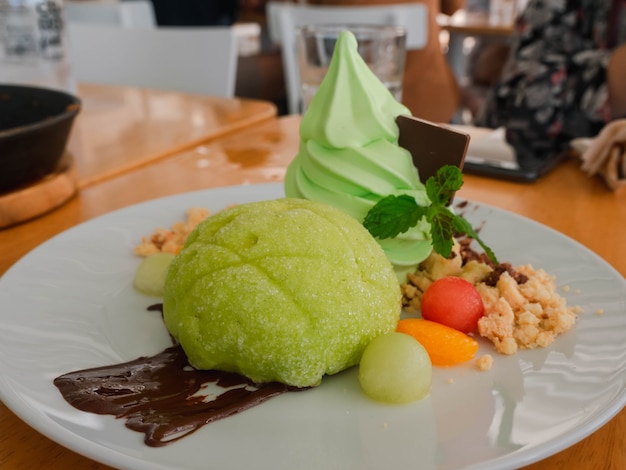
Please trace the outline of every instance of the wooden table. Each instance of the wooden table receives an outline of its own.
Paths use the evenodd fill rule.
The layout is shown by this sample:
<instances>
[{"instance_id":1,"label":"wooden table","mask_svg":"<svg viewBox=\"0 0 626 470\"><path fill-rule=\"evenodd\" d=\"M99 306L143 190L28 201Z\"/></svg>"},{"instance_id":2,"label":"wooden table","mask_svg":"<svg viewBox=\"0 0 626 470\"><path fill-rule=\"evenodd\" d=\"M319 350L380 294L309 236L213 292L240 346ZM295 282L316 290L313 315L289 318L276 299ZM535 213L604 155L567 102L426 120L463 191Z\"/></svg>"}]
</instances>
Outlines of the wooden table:
<instances>
[{"instance_id":1,"label":"wooden table","mask_svg":"<svg viewBox=\"0 0 626 470\"><path fill-rule=\"evenodd\" d=\"M297 150L299 117L289 116L252 127L179 153L82 189L79 195L57 210L30 222L0 231L0 273L4 272L21 256L51 236L78 223L126 205L158 197L186 191L234 184L281 181L286 167ZM613 265L622 275L626 275L626 248L620 228L626 227L626 192L610 193L599 179L585 177L574 160L565 163L537 183L529 184L507 182L467 175L459 197L494 205L526 216L562 232L583 244ZM0 468L9 470L26 468L67 469L103 469L107 468L68 450L37 433L0 403ZM626 469L626 409L619 414L593 434L577 444L549 458L529 466L526 470L551 470L557 468L574 468L578 470Z\"/></svg>"},{"instance_id":2,"label":"wooden table","mask_svg":"<svg viewBox=\"0 0 626 470\"><path fill-rule=\"evenodd\" d=\"M495 22L489 19L489 12L481 13L471 13L461 9L450 16L442 15L438 15L438 22L441 28L452 33L457 33L469 36L493 36L508 37L513 31L513 21L507 22Z\"/></svg>"},{"instance_id":3,"label":"wooden table","mask_svg":"<svg viewBox=\"0 0 626 470\"><path fill-rule=\"evenodd\" d=\"M84 187L189 148L274 117L278 114L275 105L267 101L244 99L233 99L121 86L81 84L77 90L82 102L82 108L75 122L68 146L70 153L74 156L79 187Z\"/></svg>"}]
</instances>

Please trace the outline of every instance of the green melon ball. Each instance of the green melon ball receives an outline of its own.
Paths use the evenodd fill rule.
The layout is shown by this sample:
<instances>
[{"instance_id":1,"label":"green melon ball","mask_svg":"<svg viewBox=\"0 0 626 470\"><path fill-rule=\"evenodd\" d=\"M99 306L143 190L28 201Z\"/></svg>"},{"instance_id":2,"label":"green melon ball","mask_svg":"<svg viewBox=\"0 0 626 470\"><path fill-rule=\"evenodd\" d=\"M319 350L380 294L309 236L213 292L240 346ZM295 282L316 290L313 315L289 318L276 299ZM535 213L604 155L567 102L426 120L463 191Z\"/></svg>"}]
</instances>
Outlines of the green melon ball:
<instances>
[{"instance_id":1,"label":"green melon ball","mask_svg":"<svg viewBox=\"0 0 626 470\"><path fill-rule=\"evenodd\" d=\"M259 383L275 381L298 387L318 386L325 374L334 374L359 363L364 348L375 337L395 329L400 313L400 289L392 266L376 241L358 221L338 209L316 202L289 198L238 205L218 212L198 225L190 235L184 247L171 263L165 283L164 298L164 320L169 331L179 341L192 365L199 369L215 369L240 373Z\"/></svg>"},{"instance_id":2,"label":"green melon ball","mask_svg":"<svg viewBox=\"0 0 626 470\"><path fill-rule=\"evenodd\" d=\"M367 395L375 400L388 403L402 404L422 399L429 394L432 378L432 365L427 352L423 346L411 336L401 332L391 332L375 338L365 349L361 359L359 370L359 381L363 390Z\"/></svg>"},{"instance_id":3,"label":"green melon ball","mask_svg":"<svg viewBox=\"0 0 626 470\"><path fill-rule=\"evenodd\" d=\"M143 259L136 270L133 282L134 287L139 291L147 295L161 297L163 294L164 286L168 268L175 254L164 252L160 252L151 255Z\"/></svg>"}]
</instances>

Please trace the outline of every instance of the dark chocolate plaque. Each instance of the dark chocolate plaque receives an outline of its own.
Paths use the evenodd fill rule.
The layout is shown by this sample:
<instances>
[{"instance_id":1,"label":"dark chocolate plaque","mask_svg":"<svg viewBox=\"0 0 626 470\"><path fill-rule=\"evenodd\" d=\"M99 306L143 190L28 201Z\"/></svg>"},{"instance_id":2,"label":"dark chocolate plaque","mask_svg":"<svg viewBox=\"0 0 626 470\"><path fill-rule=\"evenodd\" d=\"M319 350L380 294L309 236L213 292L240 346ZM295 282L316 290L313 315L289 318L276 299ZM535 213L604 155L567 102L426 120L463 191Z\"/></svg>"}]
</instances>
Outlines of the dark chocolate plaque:
<instances>
[{"instance_id":1,"label":"dark chocolate plaque","mask_svg":"<svg viewBox=\"0 0 626 470\"><path fill-rule=\"evenodd\" d=\"M420 180L425 183L428 178L436 173L439 168L445 165L452 165L463 169L463 163L470 139L469 135L443 125L424 120L410 116L400 115L396 120L399 130L399 145L409 151L415 165L419 171Z\"/></svg>"}]
</instances>

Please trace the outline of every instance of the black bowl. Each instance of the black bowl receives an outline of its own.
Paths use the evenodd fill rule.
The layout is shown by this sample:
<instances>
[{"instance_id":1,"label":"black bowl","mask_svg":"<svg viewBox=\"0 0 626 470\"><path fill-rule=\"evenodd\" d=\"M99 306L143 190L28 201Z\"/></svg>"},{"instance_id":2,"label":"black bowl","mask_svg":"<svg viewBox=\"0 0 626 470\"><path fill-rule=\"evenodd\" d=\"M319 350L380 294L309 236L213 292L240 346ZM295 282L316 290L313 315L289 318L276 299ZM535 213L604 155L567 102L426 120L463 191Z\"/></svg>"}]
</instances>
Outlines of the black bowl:
<instances>
[{"instance_id":1,"label":"black bowl","mask_svg":"<svg viewBox=\"0 0 626 470\"><path fill-rule=\"evenodd\" d=\"M79 98L70 94L52 89L15 85L0 85L0 193L4 192L35 181L53 172L64 153L73 122L81 107L81 102Z\"/></svg>"}]
</instances>

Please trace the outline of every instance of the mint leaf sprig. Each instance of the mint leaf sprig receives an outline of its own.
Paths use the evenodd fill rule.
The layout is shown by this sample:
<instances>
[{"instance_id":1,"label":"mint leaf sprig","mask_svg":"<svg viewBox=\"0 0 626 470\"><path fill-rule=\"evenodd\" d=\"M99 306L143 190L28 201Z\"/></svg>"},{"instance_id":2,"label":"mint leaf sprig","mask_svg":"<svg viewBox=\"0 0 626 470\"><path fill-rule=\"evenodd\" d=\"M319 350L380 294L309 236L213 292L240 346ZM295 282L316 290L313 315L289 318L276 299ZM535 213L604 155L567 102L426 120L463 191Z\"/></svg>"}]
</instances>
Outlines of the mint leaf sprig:
<instances>
[{"instance_id":1,"label":"mint leaf sprig","mask_svg":"<svg viewBox=\"0 0 626 470\"><path fill-rule=\"evenodd\" d=\"M392 238L416 225L423 217L430 223L433 248L437 253L446 258L450 256L454 242L452 237L456 234L463 234L477 241L492 262L498 264L495 254L480 238L469 222L461 216L453 213L446 206L463 184L462 174L458 166L446 165L439 169L435 175L428 178L425 184L426 192L431 202L428 206L419 206L414 198L408 195L388 196L382 199L369 211L364 220L363 224L372 236L381 239Z\"/></svg>"}]
</instances>

